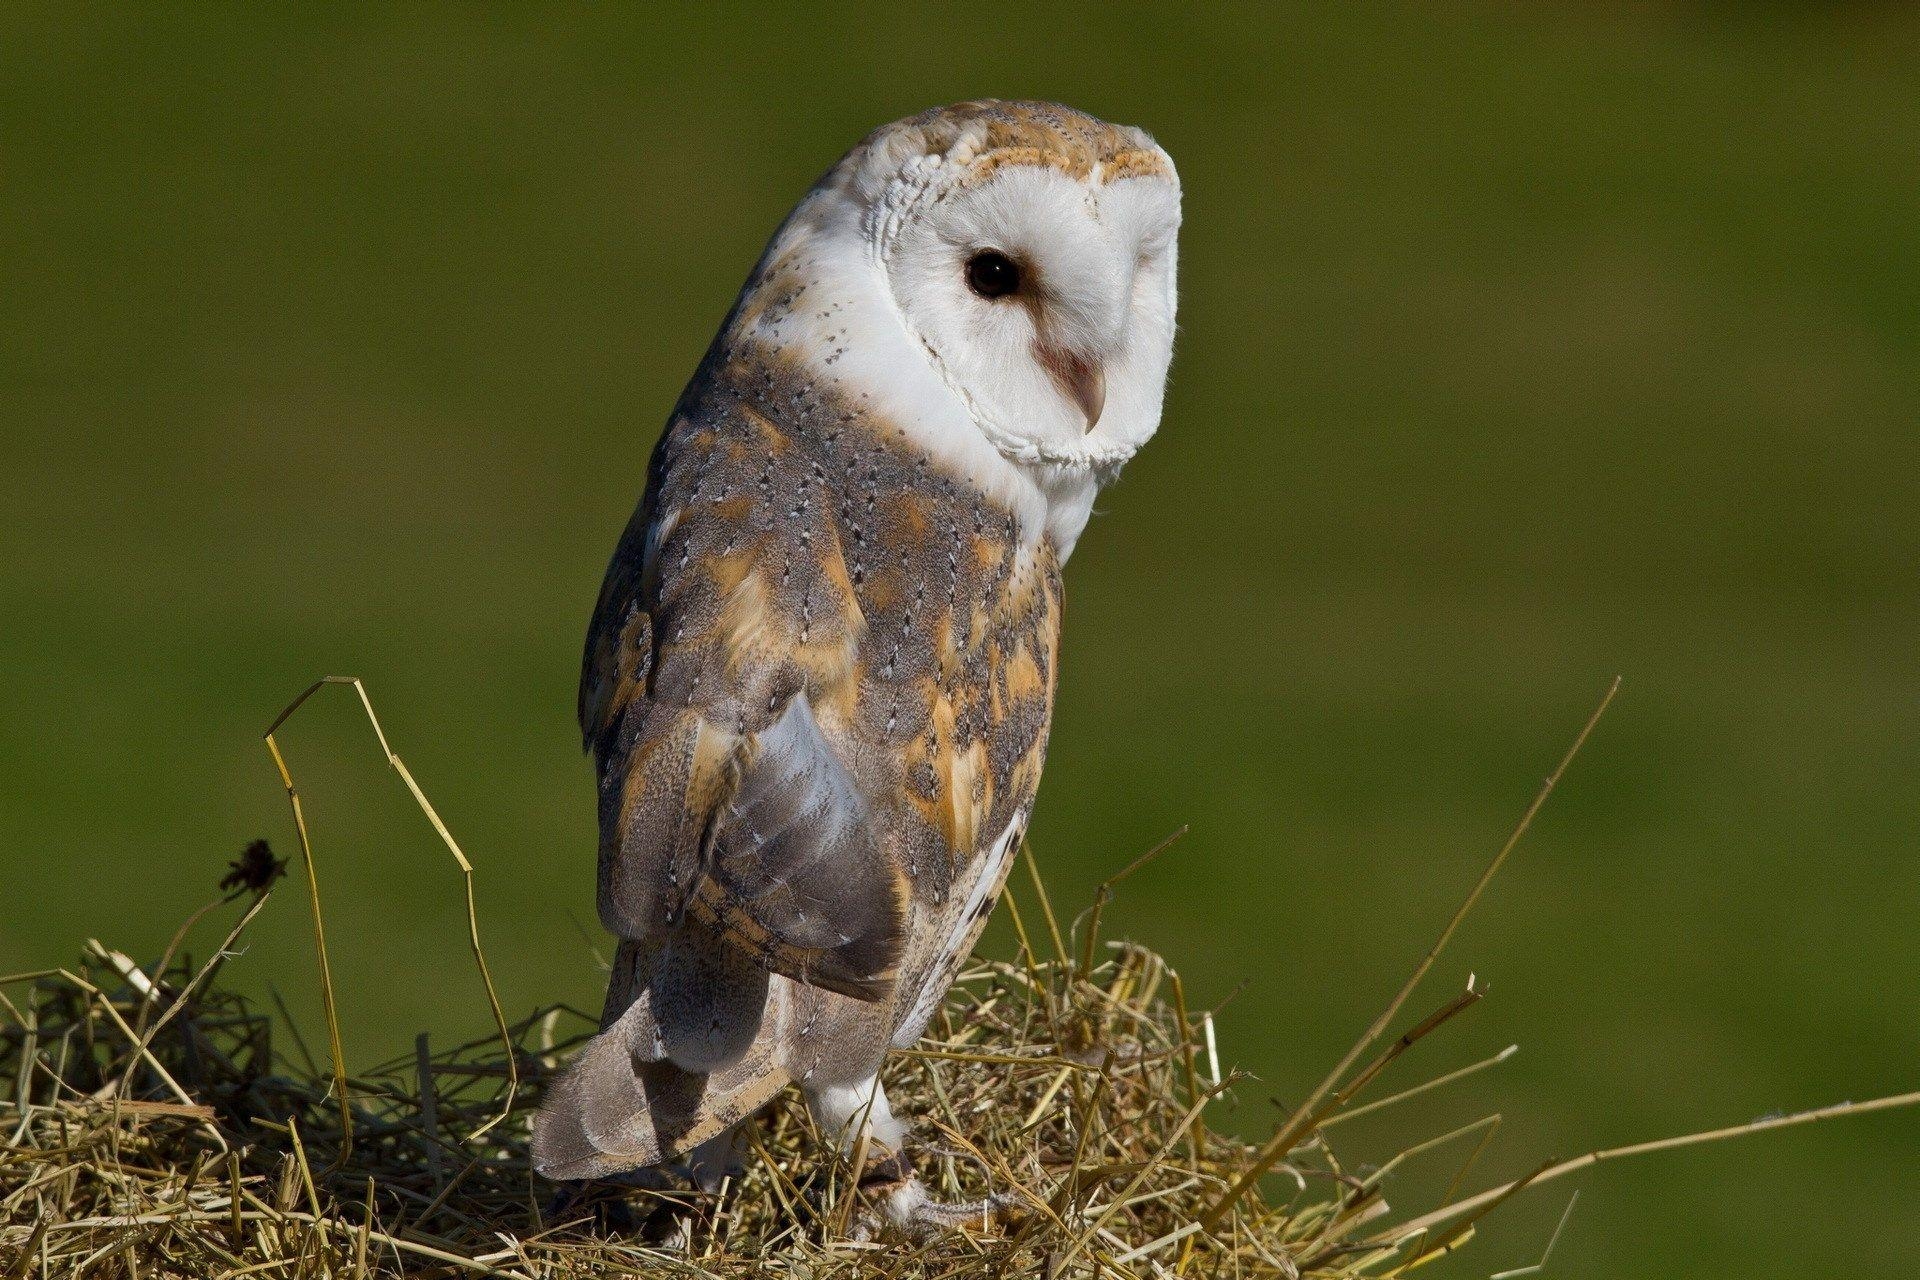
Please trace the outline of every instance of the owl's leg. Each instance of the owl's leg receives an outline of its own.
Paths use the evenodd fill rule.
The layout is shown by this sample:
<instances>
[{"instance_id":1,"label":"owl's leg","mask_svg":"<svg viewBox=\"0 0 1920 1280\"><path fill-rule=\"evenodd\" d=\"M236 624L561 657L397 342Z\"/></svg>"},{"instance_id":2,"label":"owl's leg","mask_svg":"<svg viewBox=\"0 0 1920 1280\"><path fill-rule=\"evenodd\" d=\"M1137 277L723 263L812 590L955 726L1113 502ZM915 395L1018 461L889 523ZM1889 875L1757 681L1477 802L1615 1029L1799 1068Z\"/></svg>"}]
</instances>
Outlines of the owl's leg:
<instances>
[{"instance_id":1,"label":"owl's leg","mask_svg":"<svg viewBox=\"0 0 1920 1280\"><path fill-rule=\"evenodd\" d=\"M737 1177L745 1170L743 1126L737 1124L720 1135L696 1147L687 1157L686 1166L688 1178L698 1190L708 1193L718 1192L728 1177Z\"/></svg>"},{"instance_id":2,"label":"owl's leg","mask_svg":"<svg viewBox=\"0 0 1920 1280\"><path fill-rule=\"evenodd\" d=\"M905 1126L894 1117L884 1089L875 1076L853 1085L835 1085L806 1089L805 1096L809 1111L824 1135L838 1140L844 1153L851 1154L858 1146L863 1130L868 1139L869 1161L899 1152L904 1142Z\"/></svg>"},{"instance_id":3,"label":"owl's leg","mask_svg":"<svg viewBox=\"0 0 1920 1280\"><path fill-rule=\"evenodd\" d=\"M735 1125L720 1135L694 1148L675 1170L683 1173L695 1190L709 1196L718 1193L727 1179L741 1174L745 1169L743 1125ZM671 1251L685 1251L691 1247L700 1210L691 1205L669 1204L656 1213L661 1247Z\"/></svg>"},{"instance_id":4,"label":"owl's leg","mask_svg":"<svg viewBox=\"0 0 1920 1280\"><path fill-rule=\"evenodd\" d=\"M914 1171L906 1143L907 1126L894 1116L877 1076L852 1086L831 1086L805 1092L809 1110L824 1134L837 1138L844 1153L851 1155L858 1149L863 1130L867 1138L866 1160L858 1176L861 1189L877 1204L887 1224L918 1234L956 1227L989 1226L1017 1203L1012 1196L993 1195L974 1201L947 1203L931 1198Z\"/></svg>"}]
</instances>

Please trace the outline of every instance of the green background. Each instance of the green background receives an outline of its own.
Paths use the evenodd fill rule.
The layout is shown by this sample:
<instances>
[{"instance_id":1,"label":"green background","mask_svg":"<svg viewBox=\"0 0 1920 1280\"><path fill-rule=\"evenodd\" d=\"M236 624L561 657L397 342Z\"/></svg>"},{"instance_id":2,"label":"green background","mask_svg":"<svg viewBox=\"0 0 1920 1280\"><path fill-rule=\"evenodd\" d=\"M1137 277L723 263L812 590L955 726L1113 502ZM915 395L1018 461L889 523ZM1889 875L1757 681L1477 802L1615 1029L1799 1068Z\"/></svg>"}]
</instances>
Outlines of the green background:
<instances>
[{"instance_id":1,"label":"green background","mask_svg":"<svg viewBox=\"0 0 1920 1280\"><path fill-rule=\"evenodd\" d=\"M1592 1147L1920 1086L1916 858L1920 851L1920 21L1907 6L1266 6L1170 12L1120 7L404 9L179 6L133 18L114 6L9 3L0 14L0 904L0 968L65 961L89 934L150 957L250 836L294 846L260 730L306 680L333 671L366 676L393 738L479 865L482 921L509 1009L559 997L594 1005L591 784L571 720L578 645L599 578L667 409L774 224L817 174L875 123L975 95L1050 96L1154 131L1180 163L1186 190L1182 335L1162 433L1109 495L1070 567L1063 691L1034 838L1065 904L1183 822L1192 834L1128 886L1110 918L1178 963L1201 1004L1223 1000L1222 1054L1262 1077L1240 1091L1236 1122L1259 1133L1337 1057L1417 958L1614 673L1624 692L1530 839L1438 968L1424 1008L1476 971L1493 997L1405 1065L1403 1084L1520 1041L1503 1068L1344 1134L1350 1162L1496 1108L1507 1122L1479 1181ZM1903 1275L1920 1266L1920 1115L1896 1112L1602 1169L1587 1186L1550 1276ZM461 936L457 876L344 697L327 697L285 733L318 839L353 1061L485 1026ZM302 903L283 891L232 973L316 1010ZM1566 1184L1518 1205L1436 1274L1473 1275L1534 1260ZM1411 1208L1432 1184L1411 1174L1391 1196Z\"/></svg>"}]
</instances>

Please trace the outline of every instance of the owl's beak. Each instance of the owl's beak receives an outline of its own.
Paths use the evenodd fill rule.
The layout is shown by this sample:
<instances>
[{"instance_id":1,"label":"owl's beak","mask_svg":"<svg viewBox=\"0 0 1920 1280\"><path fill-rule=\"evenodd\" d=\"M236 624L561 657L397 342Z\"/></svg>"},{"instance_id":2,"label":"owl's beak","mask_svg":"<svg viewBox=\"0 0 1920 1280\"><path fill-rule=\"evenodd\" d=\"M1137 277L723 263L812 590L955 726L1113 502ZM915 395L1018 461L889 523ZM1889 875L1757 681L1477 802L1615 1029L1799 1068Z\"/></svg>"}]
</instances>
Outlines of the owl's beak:
<instances>
[{"instance_id":1,"label":"owl's beak","mask_svg":"<svg viewBox=\"0 0 1920 1280\"><path fill-rule=\"evenodd\" d=\"M1095 360L1068 348L1037 344L1034 355L1062 392L1080 410L1085 420L1085 431L1089 433L1095 428L1103 412L1106 395L1106 383L1103 366Z\"/></svg>"}]
</instances>

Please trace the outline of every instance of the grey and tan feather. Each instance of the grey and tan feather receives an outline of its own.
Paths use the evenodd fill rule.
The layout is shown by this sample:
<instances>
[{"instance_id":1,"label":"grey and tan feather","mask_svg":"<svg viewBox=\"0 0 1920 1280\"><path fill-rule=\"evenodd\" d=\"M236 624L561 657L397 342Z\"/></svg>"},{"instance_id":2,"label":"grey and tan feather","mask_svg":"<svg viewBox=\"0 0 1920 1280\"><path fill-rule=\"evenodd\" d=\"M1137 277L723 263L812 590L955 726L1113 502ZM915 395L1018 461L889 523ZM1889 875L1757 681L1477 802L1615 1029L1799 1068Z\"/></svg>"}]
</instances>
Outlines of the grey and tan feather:
<instances>
[{"instance_id":1,"label":"grey and tan feather","mask_svg":"<svg viewBox=\"0 0 1920 1280\"><path fill-rule=\"evenodd\" d=\"M652 458L646 492L613 557L587 639L580 699L581 727L599 769L600 916L619 941L601 1031L554 1084L535 1123L534 1162L550 1178L585 1178L676 1159L721 1136L794 1082L816 1099L871 1081L889 1046L916 1040L992 909L1039 784L1055 688L1063 564L1097 491L1156 424L1172 324L1171 242L1179 195L1171 164L1146 135L1048 104L968 103L887 126L846 156L783 225L681 399ZM956 279L982 247L1021 259L1036 282L1020 313L964 292L928 301L918 280L951 255ZM982 332L1030 346L1031 369L975 378L961 325L977 304ZM1096 250L1126 281L1086 284L1123 313L1086 322L1092 303L1068 297ZM1077 234L1053 208L1056 197L1083 201L1089 223ZM1081 238L1049 249L1046 235Z\"/></svg>"}]
</instances>

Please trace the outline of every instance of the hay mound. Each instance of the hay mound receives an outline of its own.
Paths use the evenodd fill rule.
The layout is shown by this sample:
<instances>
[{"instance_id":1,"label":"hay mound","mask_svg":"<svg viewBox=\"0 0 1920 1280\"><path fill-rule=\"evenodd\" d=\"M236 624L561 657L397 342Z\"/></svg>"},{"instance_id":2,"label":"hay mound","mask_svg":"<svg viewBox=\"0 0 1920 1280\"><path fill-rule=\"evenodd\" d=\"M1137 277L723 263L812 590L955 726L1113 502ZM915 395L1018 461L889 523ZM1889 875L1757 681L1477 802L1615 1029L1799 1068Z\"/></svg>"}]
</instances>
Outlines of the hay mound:
<instances>
[{"instance_id":1,"label":"hay mound","mask_svg":"<svg viewBox=\"0 0 1920 1280\"><path fill-rule=\"evenodd\" d=\"M922 1047L891 1058L885 1082L902 1113L920 1117L920 1173L935 1194L956 1200L1012 1191L1020 1206L1008 1220L913 1241L877 1233L871 1208L791 1098L759 1117L744 1177L710 1197L679 1190L604 1189L570 1200L530 1173L526 1132L543 1084L592 1025L572 1010L544 1009L510 1026L514 1060L496 1038L392 1061L346 1080L345 1097L289 1028L221 984L222 958L196 971L178 962L149 968L93 942L79 966L14 978L5 990L0 1072L8 1094L0 1181L0 1275L202 1277L252 1273L309 1277L477 1274L563 1279L659 1272L717 1276L1130 1275L1231 1272L1246 1276L1381 1274L1414 1252L1351 1244L1381 1208L1376 1184L1344 1175L1316 1139L1291 1151L1282 1208L1247 1195L1210 1231L1199 1218L1253 1164L1255 1149L1208 1128L1207 1107L1224 1089L1207 1049L1209 1018L1187 1016L1178 976L1157 956L1130 944L1088 944L1077 958L974 964L956 986ZM508 1081L521 1081L503 1122Z\"/></svg>"},{"instance_id":2,"label":"hay mound","mask_svg":"<svg viewBox=\"0 0 1920 1280\"><path fill-rule=\"evenodd\" d=\"M1189 1011L1178 975L1159 957L1134 945L1098 941L1108 891L1159 851L1151 851L1105 884L1092 908L1063 929L1036 871L1027 898L1004 901L1021 943L1016 963L978 960L962 975L918 1048L893 1054L882 1072L898 1113L916 1119L920 1177L949 1202L992 1196L1014 1210L988 1223L913 1239L888 1234L842 1158L812 1132L805 1109L784 1098L750 1125L747 1169L715 1194L630 1187L563 1192L531 1172L528 1127L545 1083L594 1027L593 1018L556 1006L509 1024L493 993L473 901L473 867L386 738L358 679L331 676L306 689L265 735L299 835L328 1032L324 1067L297 1033L222 984L222 969L284 868L258 841L220 884L231 893L191 916L160 960L146 966L92 941L78 966L0 978L0 1280L84 1276L317 1279L481 1275L551 1280L639 1274L727 1277L1210 1276L1323 1280L1397 1276L1467 1241L1479 1219L1518 1192L1609 1159L1920 1103L1920 1091L1588 1153L1389 1224L1380 1184L1408 1157L1478 1133L1463 1179L1497 1116L1419 1141L1361 1177L1342 1167L1325 1140L1328 1126L1494 1066L1506 1052L1362 1104L1357 1101L1400 1057L1481 997L1471 986L1392 1037L1403 1006L1515 846L1614 694L1611 688L1507 840L1385 1010L1313 1091L1258 1148L1214 1130L1209 1115L1234 1082L1214 1060L1212 1015ZM382 751L462 871L471 947L499 1036L434 1052L423 1035L412 1055L348 1077L343 1064L314 861L300 798L273 733L316 691L335 684L353 688ZM200 918L225 905L238 916L204 967L173 959Z\"/></svg>"}]
</instances>

